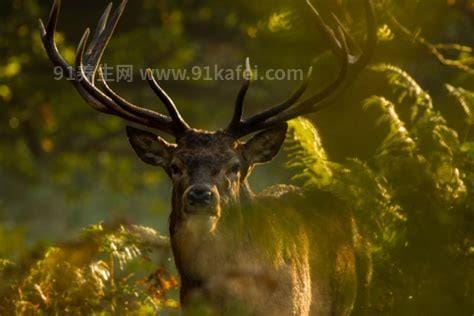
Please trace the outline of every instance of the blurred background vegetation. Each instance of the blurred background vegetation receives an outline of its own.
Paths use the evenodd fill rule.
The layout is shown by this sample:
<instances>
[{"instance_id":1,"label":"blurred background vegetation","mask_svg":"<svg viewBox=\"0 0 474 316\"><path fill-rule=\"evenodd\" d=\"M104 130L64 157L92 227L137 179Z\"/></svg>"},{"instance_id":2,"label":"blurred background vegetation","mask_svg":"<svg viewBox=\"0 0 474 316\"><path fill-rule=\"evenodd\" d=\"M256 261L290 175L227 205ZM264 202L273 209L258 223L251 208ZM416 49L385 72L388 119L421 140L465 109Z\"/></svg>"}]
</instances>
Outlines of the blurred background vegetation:
<instances>
[{"instance_id":1,"label":"blurred background vegetation","mask_svg":"<svg viewBox=\"0 0 474 316\"><path fill-rule=\"evenodd\" d=\"M125 137L124 121L97 113L85 104L67 81L54 81L52 68L42 48L37 25L38 17L47 18L51 1L25 0L0 1L0 257L11 262L43 257L43 249L79 235L82 228L104 221L119 230L119 223L146 225L166 234L171 187L163 171L145 165L136 158ZM474 47L474 0L381 0L376 2L380 42L374 62L380 66L364 72L356 83L329 110L309 117L319 131L326 154L333 163L344 163L351 157L371 164L384 163L375 158L394 129L394 120L389 124L376 124L381 112L362 107L363 101L373 95L389 96L397 104L403 104L406 96L418 98L414 104L430 105L443 116L456 135L456 141L445 146L472 154L474 102L474 60L470 47ZM304 1L274 0L248 1L156 0L130 1L102 62L110 65L131 64L137 70L147 68L190 68L218 64L222 68L236 68L248 55L259 69L305 69L312 64L315 68L310 90L315 90L335 75L338 66L327 52L327 44L316 30ZM180 108L185 118L195 127L210 129L220 128L229 121L240 81L167 81L162 84ZM86 26L94 27L108 1L66 1L61 11L58 40L62 52L72 63L76 44ZM252 113L283 99L299 84L294 81L255 81L247 98L247 112ZM362 40L365 29L361 1L313 0L326 17L330 11L340 16L357 39ZM273 183L290 183L294 171L283 168L288 158L283 152L273 164L259 168L250 180L257 191ZM132 83L122 82L114 85L120 93L136 103L158 108L163 108L144 81L136 80ZM456 227L472 258L472 214L469 203L472 199L469 189L463 188L465 213L457 219L463 223ZM413 120L413 107L398 107L400 119ZM415 195L401 198L409 205L416 205L427 200ZM390 108L383 99L378 98L364 103ZM459 314L472 315L472 304L458 310ZM464 295L473 299L472 283L467 283ZM396 185L408 185L401 179L393 179ZM435 237L440 232L433 229L427 237ZM92 236L103 228L93 226ZM413 136L422 138L422 131L418 130ZM472 264L469 273L465 278L472 279ZM381 172L380 176L390 179L390 175ZM413 299L413 294L406 293L407 300ZM169 281L163 288L172 288ZM464 168L473 168L473 163Z\"/></svg>"}]
</instances>

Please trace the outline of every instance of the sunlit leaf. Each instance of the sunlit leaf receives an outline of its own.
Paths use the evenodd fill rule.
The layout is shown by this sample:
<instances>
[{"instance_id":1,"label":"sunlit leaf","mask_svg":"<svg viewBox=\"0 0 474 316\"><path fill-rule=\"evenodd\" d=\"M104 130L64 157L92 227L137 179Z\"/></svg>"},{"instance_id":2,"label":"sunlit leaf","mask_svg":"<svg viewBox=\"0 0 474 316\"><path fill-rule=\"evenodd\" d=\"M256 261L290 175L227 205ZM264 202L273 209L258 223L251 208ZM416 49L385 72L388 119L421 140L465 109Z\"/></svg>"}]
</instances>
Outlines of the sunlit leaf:
<instances>
[{"instance_id":1,"label":"sunlit leaf","mask_svg":"<svg viewBox=\"0 0 474 316\"><path fill-rule=\"evenodd\" d=\"M447 84L446 87L450 94L455 97L455 98L461 106L464 111L466 115L466 120L469 125L474 125L474 92L459 87L455 87L451 85Z\"/></svg>"},{"instance_id":2,"label":"sunlit leaf","mask_svg":"<svg viewBox=\"0 0 474 316\"><path fill-rule=\"evenodd\" d=\"M284 12L277 12L272 14L269 19L268 24L268 29L272 32L277 32L290 29L291 27L291 22L290 20L291 12L286 11Z\"/></svg>"}]
</instances>

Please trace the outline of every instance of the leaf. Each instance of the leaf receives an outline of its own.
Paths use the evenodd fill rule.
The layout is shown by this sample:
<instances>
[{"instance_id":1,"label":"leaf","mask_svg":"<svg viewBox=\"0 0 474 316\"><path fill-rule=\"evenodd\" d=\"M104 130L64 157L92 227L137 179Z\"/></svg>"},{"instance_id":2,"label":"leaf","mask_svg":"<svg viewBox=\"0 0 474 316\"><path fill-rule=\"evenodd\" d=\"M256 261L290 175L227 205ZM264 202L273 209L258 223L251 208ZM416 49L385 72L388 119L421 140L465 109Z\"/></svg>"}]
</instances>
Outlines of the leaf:
<instances>
[{"instance_id":1,"label":"leaf","mask_svg":"<svg viewBox=\"0 0 474 316\"><path fill-rule=\"evenodd\" d=\"M391 41L394 39L395 35L391 29L387 24L384 24L379 27L377 32L377 36L380 41Z\"/></svg>"},{"instance_id":2,"label":"leaf","mask_svg":"<svg viewBox=\"0 0 474 316\"><path fill-rule=\"evenodd\" d=\"M469 157L472 159L474 159L474 142L467 142L462 144L460 150L464 153Z\"/></svg>"}]
</instances>

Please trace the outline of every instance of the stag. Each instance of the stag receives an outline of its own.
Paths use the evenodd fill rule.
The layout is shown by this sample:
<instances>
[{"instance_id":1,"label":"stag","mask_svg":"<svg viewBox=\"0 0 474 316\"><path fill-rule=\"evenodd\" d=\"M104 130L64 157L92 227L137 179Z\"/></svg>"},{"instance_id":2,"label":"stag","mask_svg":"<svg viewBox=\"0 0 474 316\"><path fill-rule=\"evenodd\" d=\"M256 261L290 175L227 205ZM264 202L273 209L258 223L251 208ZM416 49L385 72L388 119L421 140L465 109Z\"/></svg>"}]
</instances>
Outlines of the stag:
<instances>
[{"instance_id":1,"label":"stag","mask_svg":"<svg viewBox=\"0 0 474 316\"><path fill-rule=\"evenodd\" d=\"M347 206L329 193L321 192L307 192L291 186L278 185L256 195L249 187L248 178L255 166L273 160L285 140L288 120L319 111L331 104L368 64L376 44L376 24L371 0L364 0L368 32L364 47L360 48L334 15L335 30L326 23L312 4L306 0L315 18L317 27L328 42L331 51L341 64L335 79L317 93L303 99L311 74L311 67L306 78L289 99L248 118L243 117L244 101L251 79L247 76L238 94L232 119L226 128L216 131L205 131L192 128L182 117L174 103L148 69L146 79L152 89L166 107L168 116L136 105L119 96L104 79L100 64L103 53L126 6L126 0L112 13L112 3L106 8L89 43L90 30L86 29L78 45L75 65L69 65L61 55L55 42L55 37L61 0L55 0L47 25L40 22L42 42L51 61L73 80L75 88L88 104L98 111L123 118L127 121L173 136L176 142L171 143L153 133L132 127L127 127L128 138L137 155L146 163L162 167L171 179L173 187L169 228L174 259L181 279L180 299L185 310L200 302L205 302L218 314L236 310L253 315L350 315L357 298L361 299L366 279L364 266L360 262L354 235L354 225ZM246 67L248 73L250 66L247 58Z\"/></svg>"}]
</instances>

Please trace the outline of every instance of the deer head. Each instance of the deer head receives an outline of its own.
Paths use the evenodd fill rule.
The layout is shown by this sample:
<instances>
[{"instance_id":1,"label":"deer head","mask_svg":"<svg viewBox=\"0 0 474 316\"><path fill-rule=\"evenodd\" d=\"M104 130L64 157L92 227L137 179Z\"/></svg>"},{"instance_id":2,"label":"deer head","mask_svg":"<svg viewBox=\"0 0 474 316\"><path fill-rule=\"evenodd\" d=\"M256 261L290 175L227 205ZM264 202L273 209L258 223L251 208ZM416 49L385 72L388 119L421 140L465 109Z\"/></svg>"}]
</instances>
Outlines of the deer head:
<instances>
[{"instance_id":1,"label":"deer head","mask_svg":"<svg viewBox=\"0 0 474 316\"><path fill-rule=\"evenodd\" d=\"M311 73L310 67L306 79L288 100L248 118L243 118L244 99L250 84L250 67L248 59L246 63L247 77L238 95L233 116L229 125L224 129L213 132L198 130L190 127L181 116L174 103L154 78L151 70L147 71L147 80L151 88L165 105L168 116L130 103L114 92L104 79L100 65L101 58L127 3L126 0L112 13L111 3L102 15L91 41L88 42L90 32L87 28L77 48L75 66L69 65L60 54L54 39L60 8L61 0L55 0L47 26L40 22L42 40L50 59L70 77L75 78L72 82L77 90L87 103L100 112L121 117L130 122L174 136L176 143L170 143L150 132L131 127L127 128L128 137L134 150L143 161L149 164L162 167L173 181L173 218L185 219L200 216L214 218L208 229L212 230L223 209L230 204L239 202L242 198L252 196L247 184L247 178L255 165L272 160L278 152L285 138L287 127L287 121L299 116L319 111L331 103L334 99L356 76L367 64L373 52L376 41L375 23L373 10L370 0L365 0L368 30L367 40L362 53L354 54L348 50L358 47L341 23L334 16L335 31L325 23L316 9L307 1L310 8L314 15L318 28L329 42L330 48L342 66L334 80L318 92L302 100L301 99L307 87ZM101 90L97 84L101 83Z\"/></svg>"}]
</instances>

